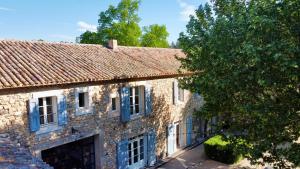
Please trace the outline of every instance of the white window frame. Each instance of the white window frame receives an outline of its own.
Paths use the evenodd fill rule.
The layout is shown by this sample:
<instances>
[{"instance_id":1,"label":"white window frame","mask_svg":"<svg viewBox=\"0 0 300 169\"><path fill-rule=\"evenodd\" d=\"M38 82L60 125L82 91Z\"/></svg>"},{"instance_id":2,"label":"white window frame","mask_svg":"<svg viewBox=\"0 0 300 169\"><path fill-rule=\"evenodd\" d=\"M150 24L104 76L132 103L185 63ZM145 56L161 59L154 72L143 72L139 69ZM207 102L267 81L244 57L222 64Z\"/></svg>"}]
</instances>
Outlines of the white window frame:
<instances>
[{"instance_id":1,"label":"white window frame","mask_svg":"<svg viewBox=\"0 0 300 169\"><path fill-rule=\"evenodd\" d=\"M75 115L78 116L92 113L93 112L92 105L92 87L88 86L90 87L81 87L75 88L75 110L76 108ZM84 98L85 106L83 107L79 107L79 93L84 93Z\"/></svg>"},{"instance_id":2,"label":"white window frame","mask_svg":"<svg viewBox=\"0 0 300 169\"><path fill-rule=\"evenodd\" d=\"M145 100L145 86L141 86L143 85L139 86L130 86L130 91L132 88L133 94L132 93L133 103L129 105L130 109L131 109L131 105L133 105L133 114L131 114L131 110L130 111L130 117L133 118L137 117L143 114L144 114ZM139 105L138 103L139 108L139 112L137 113L135 113L136 108L135 107L135 101L136 103L135 96L135 92L136 94L135 89L138 88L139 92L139 96L138 94L139 100ZM131 98L131 93L129 93L129 97Z\"/></svg>"},{"instance_id":3,"label":"white window frame","mask_svg":"<svg viewBox=\"0 0 300 169\"><path fill-rule=\"evenodd\" d=\"M146 161L147 155L147 154L145 150L147 143L143 134L136 136L129 139L128 148L128 154L129 158L128 159L128 165L130 169L133 168L137 168L144 167ZM137 154L138 160L135 164L134 161L134 144L133 144L136 140L137 142ZM143 155L143 159L141 159L141 139L143 139L143 149L142 147ZM129 166L129 160L131 160L131 164ZM131 151L131 156L129 156L130 154L129 151ZM129 148L130 145L130 150Z\"/></svg>"},{"instance_id":4,"label":"white window frame","mask_svg":"<svg viewBox=\"0 0 300 169\"><path fill-rule=\"evenodd\" d=\"M54 125L58 123L57 105L57 97L55 96L49 96L51 97L47 96L49 97L42 97L38 98L38 108L39 106L38 110L38 112L40 107L39 103L39 99L42 99L43 101L43 107L44 124L41 124L41 121L40 123L40 127L46 127L50 125ZM53 121L52 123L48 123L47 120L48 122L47 117L48 119L47 113L48 113L47 111L46 98L51 98L52 105L50 106L52 107ZM40 117L40 113L39 111L39 115Z\"/></svg>"},{"instance_id":5,"label":"white window frame","mask_svg":"<svg viewBox=\"0 0 300 169\"><path fill-rule=\"evenodd\" d=\"M109 99L109 105L108 107L109 117L116 117L120 115L120 100L119 96L117 92L113 92L115 93L111 93ZM116 110L112 110L112 98L113 98L117 99L115 100L116 104Z\"/></svg>"},{"instance_id":6,"label":"white window frame","mask_svg":"<svg viewBox=\"0 0 300 169\"><path fill-rule=\"evenodd\" d=\"M57 102L58 100L56 99L60 96L64 95L64 91L62 90L48 90L50 91L46 91L36 92L32 93L31 96L32 99L36 99L38 101L39 98L54 97L55 97L55 103L53 103L57 106L55 107L56 115L56 122L51 124L45 125L40 125L40 129L36 132L37 135L46 133L62 129L62 127L58 125L58 123Z\"/></svg>"}]
</instances>

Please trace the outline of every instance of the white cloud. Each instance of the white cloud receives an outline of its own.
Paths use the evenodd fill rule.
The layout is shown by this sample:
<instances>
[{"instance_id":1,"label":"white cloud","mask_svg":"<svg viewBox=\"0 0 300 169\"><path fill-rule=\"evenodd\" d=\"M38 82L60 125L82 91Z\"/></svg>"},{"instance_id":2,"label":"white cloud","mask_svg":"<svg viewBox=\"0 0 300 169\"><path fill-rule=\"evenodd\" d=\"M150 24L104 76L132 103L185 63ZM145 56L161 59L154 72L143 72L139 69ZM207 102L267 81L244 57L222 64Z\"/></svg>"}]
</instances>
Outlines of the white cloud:
<instances>
[{"instance_id":1,"label":"white cloud","mask_svg":"<svg viewBox=\"0 0 300 169\"><path fill-rule=\"evenodd\" d=\"M196 7L193 5L187 3L183 0L177 0L177 1L179 4L181 8L180 17L181 20L185 21L189 21L190 14L191 15L195 15L195 13Z\"/></svg>"},{"instance_id":2,"label":"white cloud","mask_svg":"<svg viewBox=\"0 0 300 169\"><path fill-rule=\"evenodd\" d=\"M1 6L0 7L0 11L16 11L13 9Z\"/></svg>"},{"instance_id":3,"label":"white cloud","mask_svg":"<svg viewBox=\"0 0 300 169\"><path fill-rule=\"evenodd\" d=\"M87 31L96 32L97 30L97 26L95 25L89 24L83 21L78 21L80 22L77 22L78 27L78 31L83 32Z\"/></svg>"}]
</instances>

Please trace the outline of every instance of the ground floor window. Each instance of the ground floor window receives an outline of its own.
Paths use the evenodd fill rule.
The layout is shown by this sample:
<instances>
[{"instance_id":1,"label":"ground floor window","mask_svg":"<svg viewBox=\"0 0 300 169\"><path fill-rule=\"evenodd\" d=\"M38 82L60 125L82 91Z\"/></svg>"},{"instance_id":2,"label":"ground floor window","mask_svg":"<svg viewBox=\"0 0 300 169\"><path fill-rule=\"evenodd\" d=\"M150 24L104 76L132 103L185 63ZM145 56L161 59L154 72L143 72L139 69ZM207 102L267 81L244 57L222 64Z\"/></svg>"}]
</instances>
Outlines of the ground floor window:
<instances>
[{"instance_id":1,"label":"ground floor window","mask_svg":"<svg viewBox=\"0 0 300 169\"><path fill-rule=\"evenodd\" d=\"M128 157L129 155L128 162L129 166L133 165L134 164L138 163L143 160L144 160L144 136L142 135L140 135L129 139L128 150Z\"/></svg>"}]
</instances>

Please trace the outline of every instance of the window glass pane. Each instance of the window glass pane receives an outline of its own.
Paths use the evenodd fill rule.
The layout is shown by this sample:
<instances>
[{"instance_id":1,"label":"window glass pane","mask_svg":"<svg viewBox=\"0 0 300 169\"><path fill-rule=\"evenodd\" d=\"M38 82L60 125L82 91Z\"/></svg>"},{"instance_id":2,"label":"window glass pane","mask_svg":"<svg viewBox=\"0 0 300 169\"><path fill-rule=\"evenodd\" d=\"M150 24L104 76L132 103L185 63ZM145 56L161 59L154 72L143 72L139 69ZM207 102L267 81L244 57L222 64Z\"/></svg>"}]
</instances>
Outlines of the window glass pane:
<instances>
[{"instance_id":1,"label":"window glass pane","mask_svg":"<svg viewBox=\"0 0 300 169\"><path fill-rule=\"evenodd\" d=\"M47 97L46 100L46 105L52 105L52 98L51 97Z\"/></svg>"},{"instance_id":2,"label":"window glass pane","mask_svg":"<svg viewBox=\"0 0 300 169\"><path fill-rule=\"evenodd\" d=\"M54 121L53 115L52 106L47 106L47 122L50 123Z\"/></svg>"},{"instance_id":3,"label":"window glass pane","mask_svg":"<svg viewBox=\"0 0 300 169\"><path fill-rule=\"evenodd\" d=\"M144 153L142 151L142 147L141 149L140 152L141 150L140 156L140 160L143 160L144 158Z\"/></svg>"},{"instance_id":4,"label":"window glass pane","mask_svg":"<svg viewBox=\"0 0 300 169\"><path fill-rule=\"evenodd\" d=\"M144 158L144 140L142 137L140 140L140 160L143 160Z\"/></svg>"},{"instance_id":5,"label":"window glass pane","mask_svg":"<svg viewBox=\"0 0 300 169\"><path fill-rule=\"evenodd\" d=\"M39 107L40 123L40 124L44 124L44 111L43 107Z\"/></svg>"},{"instance_id":6,"label":"window glass pane","mask_svg":"<svg viewBox=\"0 0 300 169\"><path fill-rule=\"evenodd\" d=\"M130 88L130 96L134 95L133 94L133 88Z\"/></svg>"},{"instance_id":7,"label":"window glass pane","mask_svg":"<svg viewBox=\"0 0 300 169\"><path fill-rule=\"evenodd\" d=\"M131 146L131 142L130 144L129 142L128 147L129 161L128 160L130 166L132 163L132 155Z\"/></svg>"},{"instance_id":8,"label":"window glass pane","mask_svg":"<svg viewBox=\"0 0 300 169\"><path fill-rule=\"evenodd\" d=\"M133 105L133 97L130 97L130 105Z\"/></svg>"},{"instance_id":9,"label":"window glass pane","mask_svg":"<svg viewBox=\"0 0 300 169\"><path fill-rule=\"evenodd\" d=\"M138 155L136 156L134 156L134 163L137 163L138 161Z\"/></svg>"},{"instance_id":10,"label":"window glass pane","mask_svg":"<svg viewBox=\"0 0 300 169\"><path fill-rule=\"evenodd\" d=\"M135 96L135 104L139 104L139 97L137 96Z\"/></svg>"},{"instance_id":11,"label":"window glass pane","mask_svg":"<svg viewBox=\"0 0 300 169\"><path fill-rule=\"evenodd\" d=\"M53 114L49 114L48 113L47 118L48 123L50 123L54 122Z\"/></svg>"},{"instance_id":12,"label":"window glass pane","mask_svg":"<svg viewBox=\"0 0 300 169\"><path fill-rule=\"evenodd\" d=\"M52 114L53 113L52 108L52 106L47 106L47 114Z\"/></svg>"},{"instance_id":13,"label":"window glass pane","mask_svg":"<svg viewBox=\"0 0 300 169\"><path fill-rule=\"evenodd\" d=\"M139 142L135 141L133 143L133 148L136 149L138 145L138 143Z\"/></svg>"},{"instance_id":14,"label":"window glass pane","mask_svg":"<svg viewBox=\"0 0 300 169\"><path fill-rule=\"evenodd\" d=\"M135 87L135 95L138 96L139 94L139 87Z\"/></svg>"},{"instance_id":15,"label":"window glass pane","mask_svg":"<svg viewBox=\"0 0 300 169\"><path fill-rule=\"evenodd\" d=\"M139 105L136 105L135 108L135 113L139 113Z\"/></svg>"},{"instance_id":16,"label":"window glass pane","mask_svg":"<svg viewBox=\"0 0 300 169\"><path fill-rule=\"evenodd\" d=\"M79 107L85 107L85 98L84 100L85 96L84 98L84 93L79 93L78 95L79 103Z\"/></svg>"},{"instance_id":17,"label":"window glass pane","mask_svg":"<svg viewBox=\"0 0 300 169\"><path fill-rule=\"evenodd\" d=\"M112 110L116 110L116 98L112 98Z\"/></svg>"},{"instance_id":18,"label":"window glass pane","mask_svg":"<svg viewBox=\"0 0 300 169\"><path fill-rule=\"evenodd\" d=\"M39 106L43 106L43 98L39 98L38 100Z\"/></svg>"},{"instance_id":19,"label":"window glass pane","mask_svg":"<svg viewBox=\"0 0 300 169\"><path fill-rule=\"evenodd\" d=\"M40 124L45 124L44 121L44 116L40 116Z\"/></svg>"}]
</instances>

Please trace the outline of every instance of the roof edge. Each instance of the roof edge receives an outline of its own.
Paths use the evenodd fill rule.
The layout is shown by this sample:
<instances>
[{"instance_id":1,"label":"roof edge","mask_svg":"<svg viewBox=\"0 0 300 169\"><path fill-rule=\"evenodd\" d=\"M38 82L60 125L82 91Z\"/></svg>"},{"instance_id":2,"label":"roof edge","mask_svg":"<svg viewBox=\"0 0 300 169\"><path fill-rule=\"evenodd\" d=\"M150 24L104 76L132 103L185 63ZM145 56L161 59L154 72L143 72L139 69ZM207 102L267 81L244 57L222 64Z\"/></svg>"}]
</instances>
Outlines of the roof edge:
<instances>
[{"instance_id":1,"label":"roof edge","mask_svg":"<svg viewBox=\"0 0 300 169\"><path fill-rule=\"evenodd\" d=\"M174 78L188 76L195 74L191 72L186 72L188 73L175 74L163 75L155 76L141 77L125 78L121 79L101 80L90 81L80 82L73 82L61 84L38 85L32 86L13 87L5 88L0 89L0 96L3 95L21 93L26 93L43 90L44 90L65 89L74 87L87 86L98 85L102 85L120 83L125 83L138 81L151 80Z\"/></svg>"}]
</instances>

